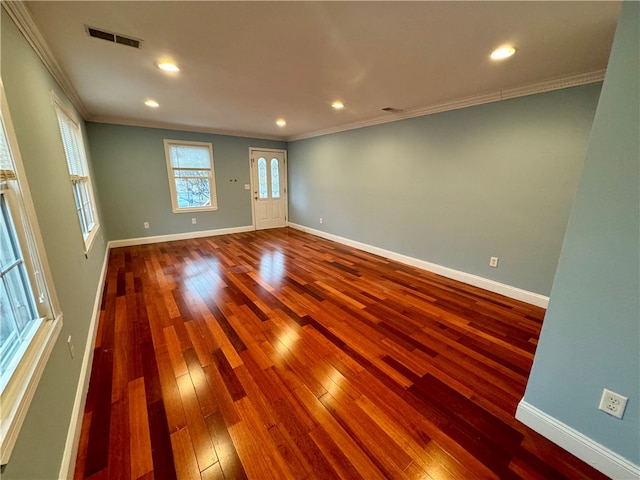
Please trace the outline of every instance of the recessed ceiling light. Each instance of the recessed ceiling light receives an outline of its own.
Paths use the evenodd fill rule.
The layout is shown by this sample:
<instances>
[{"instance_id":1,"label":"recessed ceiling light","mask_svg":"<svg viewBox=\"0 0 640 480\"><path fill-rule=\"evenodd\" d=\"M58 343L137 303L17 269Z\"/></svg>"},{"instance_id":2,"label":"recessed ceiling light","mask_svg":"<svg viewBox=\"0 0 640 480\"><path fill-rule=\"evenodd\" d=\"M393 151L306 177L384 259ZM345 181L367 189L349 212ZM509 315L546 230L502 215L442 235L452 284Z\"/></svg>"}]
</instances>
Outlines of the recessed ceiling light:
<instances>
[{"instance_id":1,"label":"recessed ceiling light","mask_svg":"<svg viewBox=\"0 0 640 480\"><path fill-rule=\"evenodd\" d=\"M502 60L510 57L515 54L516 50L513 46L505 46L495 49L490 55L491 60Z\"/></svg>"},{"instance_id":2,"label":"recessed ceiling light","mask_svg":"<svg viewBox=\"0 0 640 480\"><path fill-rule=\"evenodd\" d=\"M276 124L280 127L284 127L286 125L286 121L284 119L280 119L276 121Z\"/></svg>"},{"instance_id":3,"label":"recessed ceiling light","mask_svg":"<svg viewBox=\"0 0 640 480\"><path fill-rule=\"evenodd\" d=\"M153 108L155 108L159 107L159 103L157 101L150 99L144 102L146 106Z\"/></svg>"},{"instance_id":4,"label":"recessed ceiling light","mask_svg":"<svg viewBox=\"0 0 640 480\"><path fill-rule=\"evenodd\" d=\"M344 104L340 101L334 101L331 106L335 109L338 110L342 109L344 108Z\"/></svg>"},{"instance_id":5,"label":"recessed ceiling light","mask_svg":"<svg viewBox=\"0 0 640 480\"><path fill-rule=\"evenodd\" d=\"M156 64L158 68L164 71L171 72L179 72L180 68L175 64L170 62L160 62Z\"/></svg>"}]
</instances>

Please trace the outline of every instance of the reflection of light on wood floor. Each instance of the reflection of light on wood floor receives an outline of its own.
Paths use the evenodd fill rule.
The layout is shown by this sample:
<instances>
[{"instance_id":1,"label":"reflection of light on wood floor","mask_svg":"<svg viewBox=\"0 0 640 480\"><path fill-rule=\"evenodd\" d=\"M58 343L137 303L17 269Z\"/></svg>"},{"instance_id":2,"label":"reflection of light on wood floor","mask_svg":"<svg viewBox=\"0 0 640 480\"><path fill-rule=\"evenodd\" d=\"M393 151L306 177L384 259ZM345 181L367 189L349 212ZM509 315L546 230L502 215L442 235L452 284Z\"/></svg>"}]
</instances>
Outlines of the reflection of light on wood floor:
<instances>
[{"instance_id":1,"label":"reflection of light on wood floor","mask_svg":"<svg viewBox=\"0 0 640 480\"><path fill-rule=\"evenodd\" d=\"M277 250L278 251L267 252L262 255L260 259L259 272L260 278L265 282L274 287L279 285L283 279L285 266L284 257L281 251Z\"/></svg>"}]
</instances>

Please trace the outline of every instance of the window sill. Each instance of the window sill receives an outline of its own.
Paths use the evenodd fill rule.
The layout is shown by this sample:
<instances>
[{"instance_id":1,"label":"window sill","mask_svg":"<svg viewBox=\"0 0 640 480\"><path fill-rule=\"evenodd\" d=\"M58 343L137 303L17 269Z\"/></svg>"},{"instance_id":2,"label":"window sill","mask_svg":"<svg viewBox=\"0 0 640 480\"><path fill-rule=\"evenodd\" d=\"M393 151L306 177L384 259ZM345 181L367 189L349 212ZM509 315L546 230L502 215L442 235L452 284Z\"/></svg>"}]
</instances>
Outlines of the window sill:
<instances>
[{"instance_id":1,"label":"window sill","mask_svg":"<svg viewBox=\"0 0 640 480\"><path fill-rule=\"evenodd\" d=\"M96 224L94 228L90 231L88 236L84 239L85 249L85 256L88 256L94 243L97 236L97 234L100 229L100 224Z\"/></svg>"},{"instance_id":2,"label":"window sill","mask_svg":"<svg viewBox=\"0 0 640 480\"><path fill-rule=\"evenodd\" d=\"M172 209L173 214L174 213L192 213L210 211L217 211L218 207L216 206L214 207L202 207L188 208Z\"/></svg>"},{"instance_id":3,"label":"window sill","mask_svg":"<svg viewBox=\"0 0 640 480\"><path fill-rule=\"evenodd\" d=\"M0 397L0 466L8 462L36 389L62 327L62 315L60 314L53 320L45 320L36 333L21 362Z\"/></svg>"}]
</instances>

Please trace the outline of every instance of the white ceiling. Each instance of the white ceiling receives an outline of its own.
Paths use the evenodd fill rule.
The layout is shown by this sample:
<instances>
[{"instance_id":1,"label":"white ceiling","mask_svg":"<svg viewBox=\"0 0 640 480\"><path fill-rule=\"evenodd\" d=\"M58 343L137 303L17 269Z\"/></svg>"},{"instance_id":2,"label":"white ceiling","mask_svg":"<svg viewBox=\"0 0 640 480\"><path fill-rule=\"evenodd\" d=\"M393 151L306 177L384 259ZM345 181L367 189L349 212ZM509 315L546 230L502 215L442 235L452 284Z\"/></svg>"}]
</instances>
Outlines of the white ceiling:
<instances>
[{"instance_id":1,"label":"white ceiling","mask_svg":"<svg viewBox=\"0 0 640 480\"><path fill-rule=\"evenodd\" d=\"M292 139L341 128L389 115L381 111L385 106L412 111L490 92L497 92L606 68L621 2L450 2L297 2L75 1L71 2L41 1L26 4L54 56L81 101L80 110L90 120L225 132L270 138ZM84 30L87 25L144 40L140 50L89 37ZM492 49L506 43L516 45L518 53L500 64L488 59ZM153 66L160 59L173 59L183 70L170 76ZM158 100L161 108L149 109L142 102L149 97ZM342 100L347 107L340 112L329 107L333 100ZM274 121L284 117L288 124L282 129Z\"/></svg>"}]
</instances>

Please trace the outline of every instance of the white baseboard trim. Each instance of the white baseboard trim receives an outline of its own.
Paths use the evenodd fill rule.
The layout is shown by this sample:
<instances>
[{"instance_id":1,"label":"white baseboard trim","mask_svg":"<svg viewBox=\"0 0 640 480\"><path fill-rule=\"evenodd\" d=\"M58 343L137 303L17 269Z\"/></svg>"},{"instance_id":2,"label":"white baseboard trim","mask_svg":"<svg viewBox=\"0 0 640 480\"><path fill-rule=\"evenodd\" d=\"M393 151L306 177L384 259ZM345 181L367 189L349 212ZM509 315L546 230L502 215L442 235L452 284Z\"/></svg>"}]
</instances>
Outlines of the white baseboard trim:
<instances>
[{"instance_id":1,"label":"white baseboard trim","mask_svg":"<svg viewBox=\"0 0 640 480\"><path fill-rule=\"evenodd\" d=\"M640 479L640 466L636 465L576 430L561 422L523 400L519 404L515 415L516 419L589 464L601 472L615 480L627 480Z\"/></svg>"},{"instance_id":2,"label":"white baseboard trim","mask_svg":"<svg viewBox=\"0 0 640 480\"><path fill-rule=\"evenodd\" d=\"M548 308L549 297L474 275L405 255L353 240L304 226L289 222L288 226L292 228L343 244L424 270L496 293L543 308Z\"/></svg>"},{"instance_id":3,"label":"white baseboard trim","mask_svg":"<svg viewBox=\"0 0 640 480\"><path fill-rule=\"evenodd\" d=\"M163 242L189 239L231 234L236 233L250 232L255 230L254 226L250 225L249 226L235 227L211 230L198 231L173 234L125 239L109 241L109 248L113 248L149 244Z\"/></svg>"},{"instance_id":4,"label":"white baseboard trim","mask_svg":"<svg viewBox=\"0 0 640 480\"><path fill-rule=\"evenodd\" d=\"M85 347L72 413L59 474L59 480L72 480L74 476L75 465L77 456L88 387L90 378L94 353L94 349L103 290L105 282L110 248L107 246L101 272L94 303L90 325Z\"/></svg>"}]
</instances>

